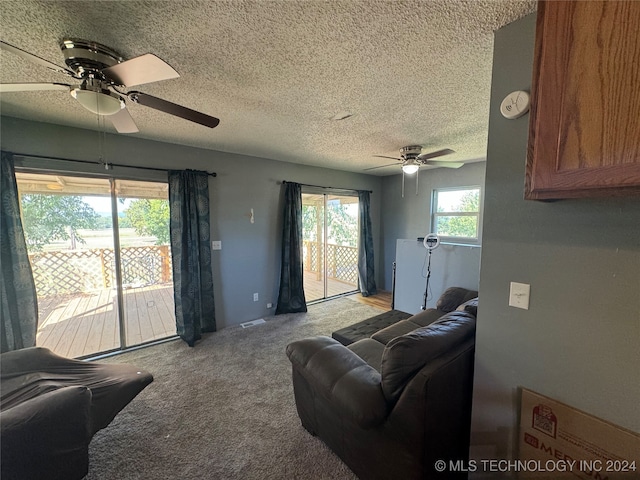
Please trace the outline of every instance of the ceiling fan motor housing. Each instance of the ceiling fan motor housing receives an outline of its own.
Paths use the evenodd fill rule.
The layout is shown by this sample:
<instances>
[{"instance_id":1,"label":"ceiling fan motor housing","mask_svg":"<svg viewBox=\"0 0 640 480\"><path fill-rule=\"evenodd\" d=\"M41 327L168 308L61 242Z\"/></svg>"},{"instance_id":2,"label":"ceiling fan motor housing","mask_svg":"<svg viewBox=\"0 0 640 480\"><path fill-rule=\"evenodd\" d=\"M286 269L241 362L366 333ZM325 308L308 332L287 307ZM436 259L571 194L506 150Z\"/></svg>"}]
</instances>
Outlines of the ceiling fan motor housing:
<instances>
[{"instance_id":1,"label":"ceiling fan motor housing","mask_svg":"<svg viewBox=\"0 0 640 480\"><path fill-rule=\"evenodd\" d=\"M65 60L65 64L81 78L86 78L90 76L105 79L99 71L122 62L123 58L116 52L108 47L98 43L79 39L64 39L60 44Z\"/></svg>"},{"instance_id":2,"label":"ceiling fan motor housing","mask_svg":"<svg viewBox=\"0 0 640 480\"><path fill-rule=\"evenodd\" d=\"M421 154L422 150L422 146L418 145L412 145L410 146L406 146L401 148L400 151L401 155L404 159L415 158Z\"/></svg>"}]
</instances>

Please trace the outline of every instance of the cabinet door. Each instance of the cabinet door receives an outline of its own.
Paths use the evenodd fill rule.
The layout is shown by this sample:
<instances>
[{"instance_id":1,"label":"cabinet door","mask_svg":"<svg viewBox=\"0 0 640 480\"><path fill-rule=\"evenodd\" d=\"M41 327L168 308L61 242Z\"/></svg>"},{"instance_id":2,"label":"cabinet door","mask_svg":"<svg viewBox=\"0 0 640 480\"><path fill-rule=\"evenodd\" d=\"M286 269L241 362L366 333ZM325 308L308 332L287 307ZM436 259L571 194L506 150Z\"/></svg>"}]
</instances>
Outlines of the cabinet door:
<instances>
[{"instance_id":1,"label":"cabinet door","mask_svg":"<svg viewBox=\"0 0 640 480\"><path fill-rule=\"evenodd\" d=\"M640 1L540 1L538 11L532 90L532 98L525 189L525 199L549 199L606 195L640 194Z\"/></svg>"}]
</instances>

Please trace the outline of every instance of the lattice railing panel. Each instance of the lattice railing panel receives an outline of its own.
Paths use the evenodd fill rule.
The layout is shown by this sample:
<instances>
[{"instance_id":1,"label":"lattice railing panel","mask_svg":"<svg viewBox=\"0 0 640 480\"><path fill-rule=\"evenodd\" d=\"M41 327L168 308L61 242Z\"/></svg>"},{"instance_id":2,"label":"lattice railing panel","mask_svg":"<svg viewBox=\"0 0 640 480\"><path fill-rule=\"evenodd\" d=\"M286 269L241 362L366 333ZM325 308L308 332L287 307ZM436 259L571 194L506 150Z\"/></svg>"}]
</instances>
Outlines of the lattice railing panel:
<instances>
[{"instance_id":1,"label":"lattice railing panel","mask_svg":"<svg viewBox=\"0 0 640 480\"><path fill-rule=\"evenodd\" d=\"M358 280L358 272L357 265L358 263L357 248L333 245L328 245L329 264L334 268L333 273L334 278L356 285Z\"/></svg>"},{"instance_id":2,"label":"lattice railing panel","mask_svg":"<svg viewBox=\"0 0 640 480\"><path fill-rule=\"evenodd\" d=\"M121 249L122 276L124 286L141 286L167 282L170 278L171 266L171 258L169 252L168 246L143 246L139 247L128 247Z\"/></svg>"},{"instance_id":3,"label":"lattice railing panel","mask_svg":"<svg viewBox=\"0 0 640 480\"><path fill-rule=\"evenodd\" d=\"M92 249L75 251L58 251L30 254L30 259L38 295L43 296L92 291L96 289L115 287L115 254L113 249ZM121 248L123 282L124 286L139 286L170 282L172 268L170 250L168 246L143 246Z\"/></svg>"},{"instance_id":4,"label":"lattice railing panel","mask_svg":"<svg viewBox=\"0 0 640 480\"><path fill-rule=\"evenodd\" d=\"M83 292L102 287L101 262L99 250L87 250L85 251L51 252L30 255L31 264L38 296L43 296L67 293Z\"/></svg>"},{"instance_id":5,"label":"lattice railing panel","mask_svg":"<svg viewBox=\"0 0 640 480\"><path fill-rule=\"evenodd\" d=\"M358 279L358 273L357 266L358 258L357 254L358 250L356 247L342 246L328 243L326 252L327 258L327 274L329 278L337 279L350 284L357 285ZM316 272L318 263L318 246L316 242L305 241L304 246L305 252L304 269L311 272Z\"/></svg>"}]
</instances>

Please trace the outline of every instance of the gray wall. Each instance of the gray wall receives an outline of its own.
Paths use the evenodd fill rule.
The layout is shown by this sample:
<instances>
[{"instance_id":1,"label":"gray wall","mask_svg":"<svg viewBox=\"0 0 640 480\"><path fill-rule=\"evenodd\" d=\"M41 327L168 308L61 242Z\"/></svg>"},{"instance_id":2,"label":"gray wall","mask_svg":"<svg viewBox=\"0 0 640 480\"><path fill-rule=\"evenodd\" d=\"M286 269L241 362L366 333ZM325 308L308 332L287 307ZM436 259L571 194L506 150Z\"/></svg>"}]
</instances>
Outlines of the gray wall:
<instances>
[{"instance_id":1,"label":"gray wall","mask_svg":"<svg viewBox=\"0 0 640 480\"><path fill-rule=\"evenodd\" d=\"M396 240L401 239L416 239L429 234L432 190L436 188L458 187L477 185L484 187L485 161L466 165L458 169L446 169L442 168L420 171L418 195L416 195L415 176L405 176L405 194L403 199L401 193L402 175L384 177L382 183L382 196L384 200L382 206L382 237L381 242L384 258L381 266L384 280L384 288L390 291L392 287L392 265L395 259ZM482 240L482 231L479 236Z\"/></svg>"},{"instance_id":2,"label":"gray wall","mask_svg":"<svg viewBox=\"0 0 640 480\"><path fill-rule=\"evenodd\" d=\"M381 179L377 177L301 165L157 142L124 135L107 135L105 157L108 162L172 169L187 168L214 171L219 175L210 181L212 239L222 240L222 251L213 251L214 289L218 326L222 328L274 313L275 309L266 309L266 302L276 304L280 271L281 187L280 182L284 180L340 188L372 190L371 210L375 250L380 252ZM88 160L96 160L98 156L96 132L22 120L3 116L1 124L2 149L20 153ZM251 225L249 217L251 207L255 213L255 223ZM253 292L259 292L260 302L253 302ZM377 265L379 284L382 276ZM79 171L84 167L76 164ZM380 263L380 254L375 260ZM118 174L117 167L112 173Z\"/></svg>"},{"instance_id":3,"label":"gray wall","mask_svg":"<svg viewBox=\"0 0 640 480\"><path fill-rule=\"evenodd\" d=\"M523 200L523 191L529 115L516 120L506 120L499 114L499 105L508 92L519 89L530 90L531 83L535 22L534 14L496 31L489 130L480 283L480 304L478 316L472 434L472 458L479 459L513 455L518 411L518 386L528 388L636 432L640 431L640 204L639 198L577 199L548 203ZM511 281L531 284L530 310L508 307L509 285Z\"/></svg>"}]
</instances>

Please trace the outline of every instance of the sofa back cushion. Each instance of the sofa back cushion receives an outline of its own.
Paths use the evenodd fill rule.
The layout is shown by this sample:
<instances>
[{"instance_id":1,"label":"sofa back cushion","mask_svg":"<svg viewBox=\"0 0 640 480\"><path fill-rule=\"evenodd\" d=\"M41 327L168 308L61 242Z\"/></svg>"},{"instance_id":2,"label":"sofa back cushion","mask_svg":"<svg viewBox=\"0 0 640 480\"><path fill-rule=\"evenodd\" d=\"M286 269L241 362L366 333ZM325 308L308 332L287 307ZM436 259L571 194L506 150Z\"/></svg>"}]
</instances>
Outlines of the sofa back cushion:
<instances>
[{"instance_id":1,"label":"sofa back cushion","mask_svg":"<svg viewBox=\"0 0 640 480\"><path fill-rule=\"evenodd\" d=\"M479 299L480 298L476 297L458 306L456 310L461 311L465 311L472 314L477 317L477 311Z\"/></svg>"},{"instance_id":2,"label":"sofa back cushion","mask_svg":"<svg viewBox=\"0 0 640 480\"><path fill-rule=\"evenodd\" d=\"M445 312L446 313L453 311L460 305L478 296L478 291L470 290L460 287L450 287L440 296L436 304L436 308Z\"/></svg>"},{"instance_id":3,"label":"sofa back cushion","mask_svg":"<svg viewBox=\"0 0 640 480\"><path fill-rule=\"evenodd\" d=\"M475 317L467 312L454 311L445 315L430 325L415 330L392 340L387 344L382 357L381 374L383 391L388 401L394 404L400 396L406 385L425 365L473 337L475 332Z\"/></svg>"}]
</instances>

